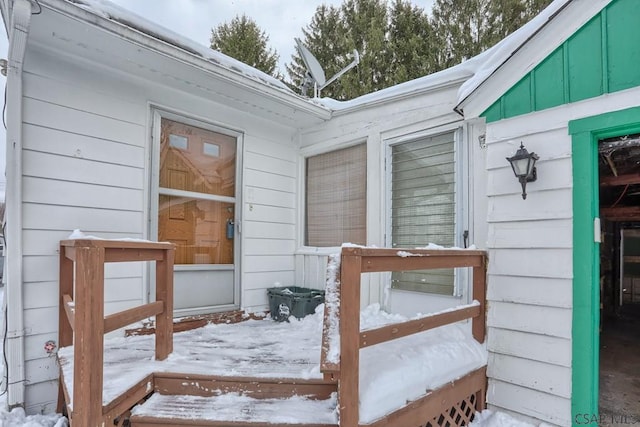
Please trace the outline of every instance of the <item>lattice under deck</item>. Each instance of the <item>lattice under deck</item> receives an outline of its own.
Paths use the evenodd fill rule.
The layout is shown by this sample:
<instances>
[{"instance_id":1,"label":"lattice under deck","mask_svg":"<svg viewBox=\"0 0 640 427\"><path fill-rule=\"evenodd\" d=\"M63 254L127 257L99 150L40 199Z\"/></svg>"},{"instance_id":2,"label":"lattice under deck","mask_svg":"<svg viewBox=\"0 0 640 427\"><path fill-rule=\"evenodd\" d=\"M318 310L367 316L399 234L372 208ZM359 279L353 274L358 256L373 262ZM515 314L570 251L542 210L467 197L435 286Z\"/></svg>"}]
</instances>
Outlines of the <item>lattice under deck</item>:
<instances>
[{"instance_id":1,"label":"lattice under deck","mask_svg":"<svg viewBox=\"0 0 640 427\"><path fill-rule=\"evenodd\" d=\"M475 393L457 403L424 425L419 427L458 427L467 425L473 421L475 415L477 398Z\"/></svg>"}]
</instances>

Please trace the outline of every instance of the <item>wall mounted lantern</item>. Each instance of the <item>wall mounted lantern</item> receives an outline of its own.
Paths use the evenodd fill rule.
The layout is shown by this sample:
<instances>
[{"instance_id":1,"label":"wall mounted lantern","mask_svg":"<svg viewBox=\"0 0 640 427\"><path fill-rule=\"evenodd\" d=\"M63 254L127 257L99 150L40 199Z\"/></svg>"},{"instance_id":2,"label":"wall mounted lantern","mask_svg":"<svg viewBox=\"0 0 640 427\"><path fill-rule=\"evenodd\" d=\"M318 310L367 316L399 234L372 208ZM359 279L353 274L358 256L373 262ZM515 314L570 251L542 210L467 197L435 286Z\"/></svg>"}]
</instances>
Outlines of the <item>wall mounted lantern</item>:
<instances>
[{"instance_id":1,"label":"wall mounted lantern","mask_svg":"<svg viewBox=\"0 0 640 427\"><path fill-rule=\"evenodd\" d=\"M539 158L539 156L533 152L529 153L521 141L521 145L514 156L506 158L510 163L514 173L521 184L522 188L522 196L523 200L526 199L526 186L527 182L532 182L537 180L537 171L535 166L536 162Z\"/></svg>"}]
</instances>

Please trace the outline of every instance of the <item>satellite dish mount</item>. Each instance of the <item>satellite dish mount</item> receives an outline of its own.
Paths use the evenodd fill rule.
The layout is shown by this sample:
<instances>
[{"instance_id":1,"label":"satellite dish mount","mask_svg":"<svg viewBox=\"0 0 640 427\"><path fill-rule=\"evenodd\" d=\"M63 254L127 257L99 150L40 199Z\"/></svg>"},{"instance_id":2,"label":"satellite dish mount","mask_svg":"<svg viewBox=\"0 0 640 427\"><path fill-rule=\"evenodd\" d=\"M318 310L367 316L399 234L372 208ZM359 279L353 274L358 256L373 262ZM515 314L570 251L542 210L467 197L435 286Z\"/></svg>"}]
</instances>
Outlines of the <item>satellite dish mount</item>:
<instances>
[{"instance_id":1,"label":"satellite dish mount","mask_svg":"<svg viewBox=\"0 0 640 427\"><path fill-rule=\"evenodd\" d=\"M344 68L337 73L328 80L326 80L325 74L319 62L306 46L303 45L300 39L296 38L295 40L302 58L307 69L305 80L302 86L304 96L306 93L307 89L313 86L314 92L314 97L317 98L320 96L321 90L339 78L345 73L359 64L359 55L357 49L353 51L354 60Z\"/></svg>"}]
</instances>

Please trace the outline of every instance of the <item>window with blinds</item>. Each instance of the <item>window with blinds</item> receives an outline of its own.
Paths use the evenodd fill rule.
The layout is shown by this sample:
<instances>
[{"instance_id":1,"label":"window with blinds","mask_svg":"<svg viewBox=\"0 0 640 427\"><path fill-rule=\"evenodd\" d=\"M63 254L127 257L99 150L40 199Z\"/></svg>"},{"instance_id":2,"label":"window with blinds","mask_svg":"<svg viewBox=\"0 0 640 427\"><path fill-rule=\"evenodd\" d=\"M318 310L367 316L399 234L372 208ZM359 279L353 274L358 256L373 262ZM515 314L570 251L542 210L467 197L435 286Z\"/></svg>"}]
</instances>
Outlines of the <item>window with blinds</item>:
<instances>
[{"instance_id":1,"label":"window with blinds","mask_svg":"<svg viewBox=\"0 0 640 427\"><path fill-rule=\"evenodd\" d=\"M392 181L391 200L392 246L400 248L424 247L431 243L448 247L455 246L455 202L456 198L455 155L454 132L391 146L391 167ZM396 272L392 274L392 287L398 289L439 294L454 295L454 269L439 269L435 270Z\"/></svg>"},{"instance_id":2,"label":"window with blinds","mask_svg":"<svg viewBox=\"0 0 640 427\"><path fill-rule=\"evenodd\" d=\"M316 247L328 247L339 246L343 243L366 244L366 144L359 145L307 158L306 167L306 245Z\"/></svg>"}]
</instances>

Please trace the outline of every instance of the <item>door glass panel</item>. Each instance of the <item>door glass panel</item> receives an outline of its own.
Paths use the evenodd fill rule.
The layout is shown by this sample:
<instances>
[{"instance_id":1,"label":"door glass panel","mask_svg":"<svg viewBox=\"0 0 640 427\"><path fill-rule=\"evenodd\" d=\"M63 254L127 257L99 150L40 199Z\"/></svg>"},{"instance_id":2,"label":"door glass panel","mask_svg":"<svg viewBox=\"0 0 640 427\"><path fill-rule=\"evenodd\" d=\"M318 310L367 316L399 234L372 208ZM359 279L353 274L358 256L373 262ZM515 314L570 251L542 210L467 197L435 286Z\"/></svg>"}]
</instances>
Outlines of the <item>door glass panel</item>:
<instances>
[{"instance_id":1,"label":"door glass panel","mask_svg":"<svg viewBox=\"0 0 640 427\"><path fill-rule=\"evenodd\" d=\"M234 226L233 222L234 212L233 204L206 200L199 200L191 198L159 195L159 241L170 241L177 245L175 257L175 264L233 264L233 234Z\"/></svg>"},{"instance_id":2,"label":"door glass panel","mask_svg":"<svg viewBox=\"0 0 640 427\"><path fill-rule=\"evenodd\" d=\"M235 197L235 174L236 138L231 136L187 125L166 119L162 119L161 126L160 169L160 188L174 189L215 195Z\"/></svg>"},{"instance_id":3,"label":"door glass panel","mask_svg":"<svg viewBox=\"0 0 640 427\"><path fill-rule=\"evenodd\" d=\"M231 136L184 124L163 118L161 121L158 225L158 239L176 244L175 264L234 264L234 230L236 138Z\"/></svg>"}]
</instances>

